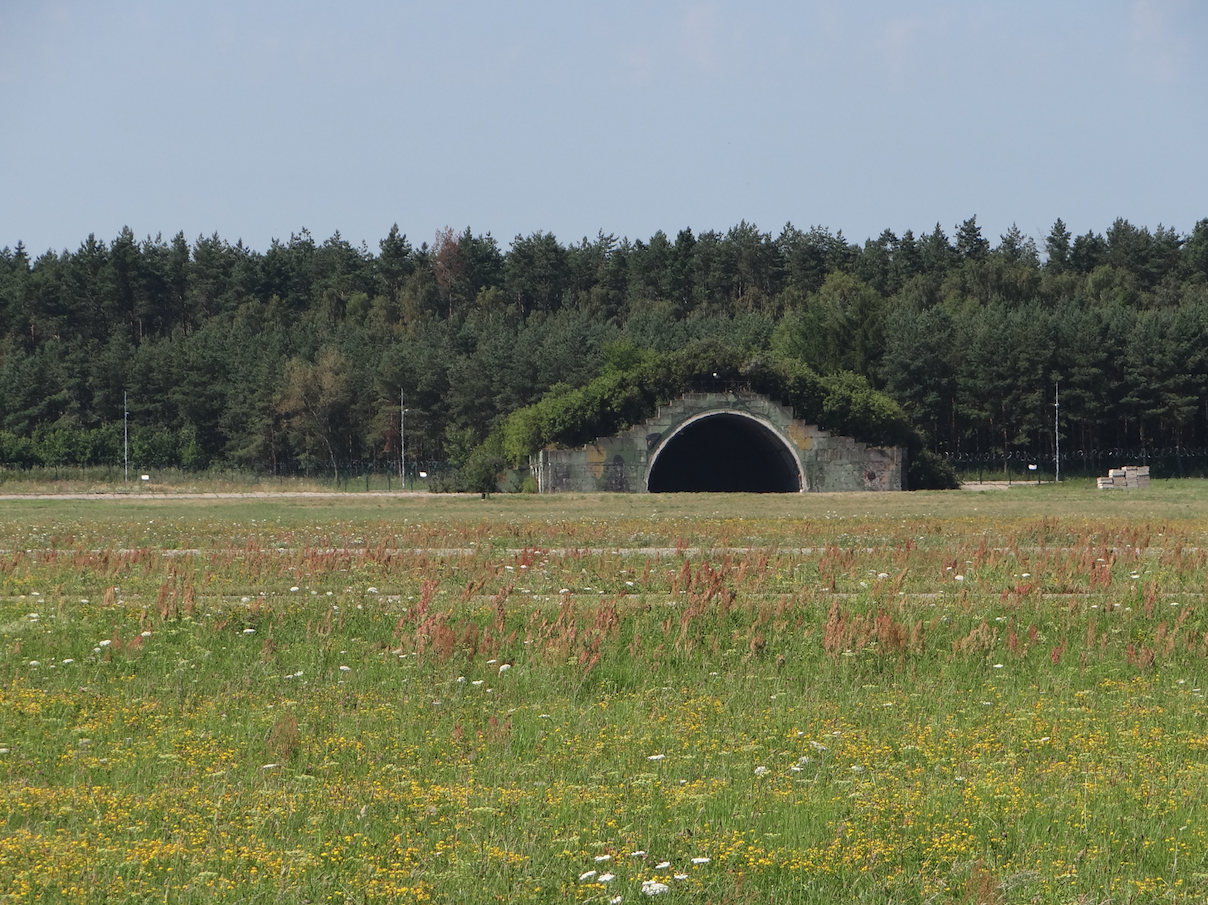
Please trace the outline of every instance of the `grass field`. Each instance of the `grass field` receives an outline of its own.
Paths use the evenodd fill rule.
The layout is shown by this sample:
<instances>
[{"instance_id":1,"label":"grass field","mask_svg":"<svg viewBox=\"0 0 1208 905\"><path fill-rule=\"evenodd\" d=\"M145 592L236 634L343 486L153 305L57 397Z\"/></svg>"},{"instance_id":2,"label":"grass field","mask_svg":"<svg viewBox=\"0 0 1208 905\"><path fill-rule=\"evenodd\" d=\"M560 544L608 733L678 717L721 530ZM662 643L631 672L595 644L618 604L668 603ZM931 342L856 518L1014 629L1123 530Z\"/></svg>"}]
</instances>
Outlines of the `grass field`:
<instances>
[{"instance_id":1,"label":"grass field","mask_svg":"<svg viewBox=\"0 0 1208 905\"><path fill-rule=\"evenodd\" d=\"M483 902L733 902L1104 903L1208 900L1208 731L1204 690L1208 632L1208 482L1186 481L1129 493L1047 485L1006 491L877 495L415 498L380 496L239 500L5 500L0 513L0 901Z\"/></svg>"}]
</instances>

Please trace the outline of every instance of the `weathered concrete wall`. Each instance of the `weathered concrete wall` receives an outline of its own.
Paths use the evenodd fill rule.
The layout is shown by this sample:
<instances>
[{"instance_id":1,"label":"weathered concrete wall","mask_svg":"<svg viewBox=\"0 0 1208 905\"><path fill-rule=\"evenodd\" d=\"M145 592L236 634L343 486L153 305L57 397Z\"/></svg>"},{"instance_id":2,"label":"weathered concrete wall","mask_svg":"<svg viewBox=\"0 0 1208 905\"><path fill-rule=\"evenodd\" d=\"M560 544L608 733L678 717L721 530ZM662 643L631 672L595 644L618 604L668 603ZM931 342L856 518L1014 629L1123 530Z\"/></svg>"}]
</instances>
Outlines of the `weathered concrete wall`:
<instances>
[{"instance_id":1,"label":"weathered concrete wall","mask_svg":"<svg viewBox=\"0 0 1208 905\"><path fill-rule=\"evenodd\" d=\"M579 449L544 449L530 458L530 473L536 476L539 492L646 492L651 468L661 451L682 427L704 415L727 413L747 416L773 431L793 454L803 479L803 492L903 490L904 451L896 447L872 447L848 437L836 436L793 417L792 410L755 393L707 393L687 395L661 408L655 417L613 437L601 438Z\"/></svg>"}]
</instances>

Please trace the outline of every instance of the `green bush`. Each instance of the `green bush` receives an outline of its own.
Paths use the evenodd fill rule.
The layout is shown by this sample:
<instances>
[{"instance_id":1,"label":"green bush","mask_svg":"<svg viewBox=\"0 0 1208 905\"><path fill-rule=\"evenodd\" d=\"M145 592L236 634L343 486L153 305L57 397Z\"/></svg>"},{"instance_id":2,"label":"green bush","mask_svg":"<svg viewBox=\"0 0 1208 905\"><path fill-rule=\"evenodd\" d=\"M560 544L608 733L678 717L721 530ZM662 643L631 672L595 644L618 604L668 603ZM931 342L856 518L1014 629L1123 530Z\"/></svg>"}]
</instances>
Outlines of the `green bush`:
<instances>
[{"instance_id":1,"label":"green bush","mask_svg":"<svg viewBox=\"0 0 1208 905\"><path fill-rule=\"evenodd\" d=\"M502 458L483 446L474 451L460 470L461 481L464 490L489 495L497 490L500 473L505 469L506 464Z\"/></svg>"},{"instance_id":2,"label":"green bush","mask_svg":"<svg viewBox=\"0 0 1208 905\"><path fill-rule=\"evenodd\" d=\"M33 441L27 437L23 437L7 431L0 431L0 463L11 466L27 468L39 463L40 461L34 450Z\"/></svg>"},{"instance_id":3,"label":"green bush","mask_svg":"<svg viewBox=\"0 0 1208 905\"><path fill-rule=\"evenodd\" d=\"M176 466L181 462L177 434L171 430L149 427L139 427L132 432L130 440L130 449L131 463L141 467L152 467L159 468Z\"/></svg>"},{"instance_id":4,"label":"green bush","mask_svg":"<svg viewBox=\"0 0 1208 905\"><path fill-rule=\"evenodd\" d=\"M958 489L960 485L953 467L947 460L927 448L909 452L907 470L907 490L937 490Z\"/></svg>"}]
</instances>

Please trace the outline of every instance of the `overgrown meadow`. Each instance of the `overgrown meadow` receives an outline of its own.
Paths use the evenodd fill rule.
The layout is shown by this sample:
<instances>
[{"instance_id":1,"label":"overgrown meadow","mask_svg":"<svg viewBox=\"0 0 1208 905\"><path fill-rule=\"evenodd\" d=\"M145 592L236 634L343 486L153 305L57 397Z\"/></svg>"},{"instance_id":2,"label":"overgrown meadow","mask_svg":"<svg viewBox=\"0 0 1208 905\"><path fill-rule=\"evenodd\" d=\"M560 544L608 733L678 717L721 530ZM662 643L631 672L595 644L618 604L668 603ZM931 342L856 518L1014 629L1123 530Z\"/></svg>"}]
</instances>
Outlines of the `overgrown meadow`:
<instances>
[{"instance_id":1,"label":"overgrown meadow","mask_svg":"<svg viewBox=\"0 0 1208 905\"><path fill-rule=\"evenodd\" d=\"M8 507L0 569L0 902L254 901L663 902L1147 902L1208 900L1206 721L1208 522L1184 517L1011 516L987 496L976 515L878 516L840 517L806 497L793 517L748 498L732 516L712 497L676 513L595 517L591 498L555 518L535 502L491 502L455 518L404 503L370 518L311 503L188 509L183 503Z\"/></svg>"}]
</instances>

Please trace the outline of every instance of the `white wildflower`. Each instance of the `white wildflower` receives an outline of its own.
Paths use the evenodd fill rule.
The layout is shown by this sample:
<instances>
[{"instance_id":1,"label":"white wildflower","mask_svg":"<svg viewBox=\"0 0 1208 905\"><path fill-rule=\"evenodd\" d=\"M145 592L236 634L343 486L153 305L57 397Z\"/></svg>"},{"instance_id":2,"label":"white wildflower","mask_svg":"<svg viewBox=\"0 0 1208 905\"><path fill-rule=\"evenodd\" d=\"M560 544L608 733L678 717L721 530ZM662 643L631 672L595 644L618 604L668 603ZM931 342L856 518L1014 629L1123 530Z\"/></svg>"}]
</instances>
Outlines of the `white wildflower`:
<instances>
[{"instance_id":1,"label":"white wildflower","mask_svg":"<svg viewBox=\"0 0 1208 905\"><path fill-rule=\"evenodd\" d=\"M712 859L709 857L696 857L692 859L692 864L697 865L701 865L709 863Z\"/></svg>"},{"instance_id":2,"label":"white wildflower","mask_svg":"<svg viewBox=\"0 0 1208 905\"><path fill-rule=\"evenodd\" d=\"M645 896L655 896L667 893L670 888L668 885L654 880L647 880L642 882L641 891Z\"/></svg>"},{"instance_id":3,"label":"white wildflower","mask_svg":"<svg viewBox=\"0 0 1208 905\"><path fill-rule=\"evenodd\" d=\"M662 870L666 869L670 867L670 861L662 861L655 866L655 870Z\"/></svg>"},{"instance_id":4,"label":"white wildflower","mask_svg":"<svg viewBox=\"0 0 1208 905\"><path fill-rule=\"evenodd\" d=\"M98 641L98 647L102 648L110 646L112 642L110 639Z\"/></svg>"},{"instance_id":5,"label":"white wildflower","mask_svg":"<svg viewBox=\"0 0 1208 905\"><path fill-rule=\"evenodd\" d=\"M614 873L605 873L598 877L599 882L607 883L616 878Z\"/></svg>"},{"instance_id":6,"label":"white wildflower","mask_svg":"<svg viewBox=\"0 0 1208 905\"><path fill-rule=\"evenodd\" d=\"M511 668L510 664L504 663L499 668L499 673L503 673Z\"/></svg>"},{"instance_id":7,"label":"white wildflower","mask_svg":"<svg viewBox=\"0 0 1208 905\"><path fill-rule=\"evenodd\" d=\"M754 772L756 776L766 775L769 771L769 768L765 766L761 765L756 767Z\"/></svg>"},{"instance_id":8,"label":"white wildflower","mask_svg":"<svg viewBox=\"0 0 1208 905\"><path fill-rule=\"evenodd\" d=\"M344 665L340 665L338 669L342 672L350 672L351 670L350 666Z\"/></svg>"},{"instance_id":9,"label":"white wildflower","mask_svg":"<svg viewBox=\"0 0 1208 905\"><path fill-rule=\"evenodd\" d=\"M253 634L257 631L253 628L247 628L243 630L243 634L247 635L252 634Z\"/></svg>"},{"instance_id":10,"label":"white wildflower","mask_svg":"<svg viewBox=\"0 0 1208 905\"><path fill-rule=\"evenodd\" d=\"M579 882L586 882L591 880L596 877L597 871L591 870L583 873L579 876Z\"/></svg>"},{"instance_id":11,"label":"white wildflower","mask_svg":"<svg viewBox=\"0 0 1208 905\"><path fill-rule=\"evenodd\" d=\"M648 756L648 761L660 761L665 758L665 754L656 754Z\"/></svg>"}]
</instances>

